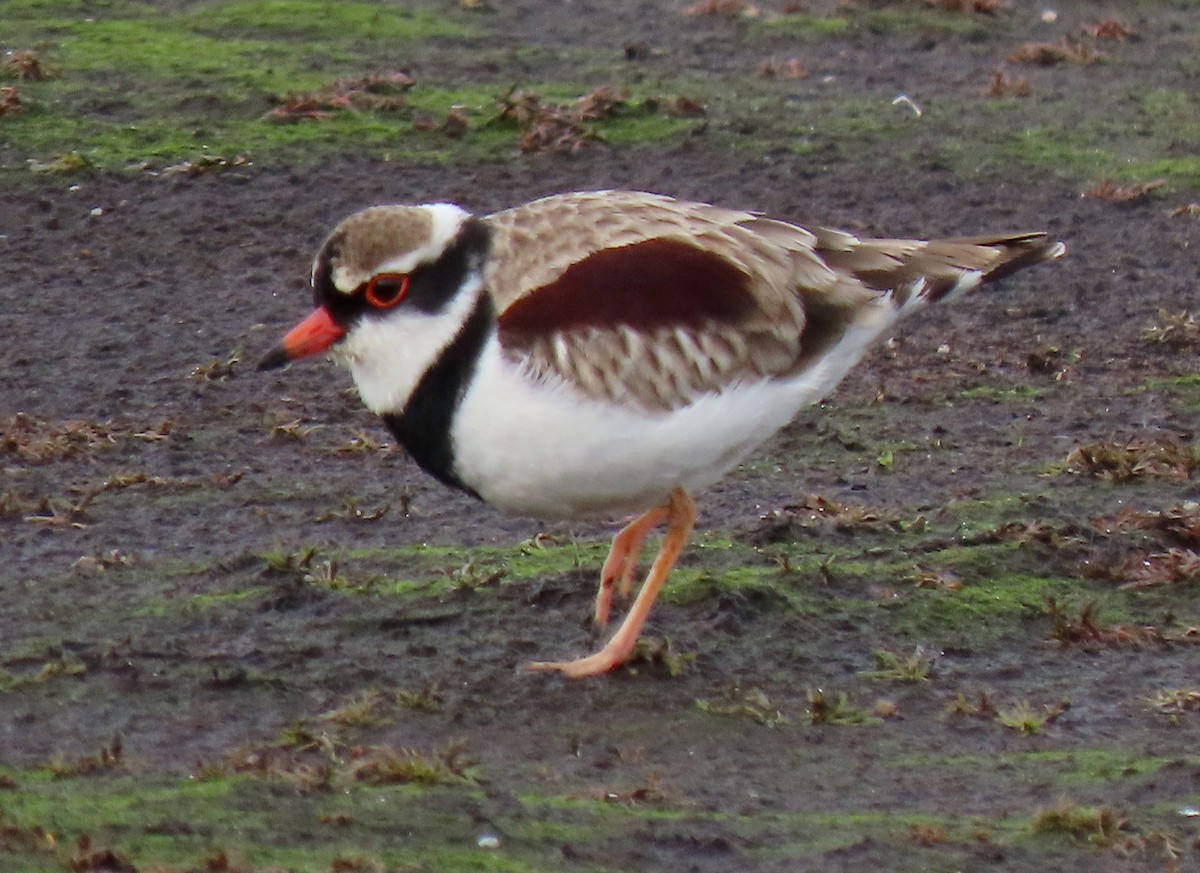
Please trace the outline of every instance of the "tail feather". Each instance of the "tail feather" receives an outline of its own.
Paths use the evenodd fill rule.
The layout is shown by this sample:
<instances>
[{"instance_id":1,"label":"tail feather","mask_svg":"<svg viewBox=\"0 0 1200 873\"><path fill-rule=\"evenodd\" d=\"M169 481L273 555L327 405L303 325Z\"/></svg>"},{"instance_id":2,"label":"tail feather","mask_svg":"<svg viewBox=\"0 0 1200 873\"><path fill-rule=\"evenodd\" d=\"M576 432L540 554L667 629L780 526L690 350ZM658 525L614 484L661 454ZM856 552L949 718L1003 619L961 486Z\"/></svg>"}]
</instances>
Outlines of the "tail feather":
<instances>
[{"instance_id":1,"label":"tail feather","mask_svg":"<svg viewBox=\"0 0 1200 873\"><path fill-rule=\"evenodd\" d=\"M818 251L831 267L849 272L870 288L893 295L897 305L903 308L915 295L923 302L936 302L955 297L981 284L996 281L1028 266L1062 257L1066 251L1064 243L1050 240L1046 233L1037 232L928 241L873 239L859 240L840 232L818 233Z\"/></svg>"},{"instance_id":2,"label":"tail feather","mask_svg":"<svg viewBox=\"0 0 1200 873\"><path fill-rule=\"evenodd\" d=\"M1029 233L1014 237L1003 238L999 240L981 241L973 244L1001 248L1001 259L984 274L983 281L988 282L998 281L1020 270L1033 265L1063 257L1066 253L1066 245L1060 241L1053 241L1044 233Z\"/></svg>"}]
</instances>

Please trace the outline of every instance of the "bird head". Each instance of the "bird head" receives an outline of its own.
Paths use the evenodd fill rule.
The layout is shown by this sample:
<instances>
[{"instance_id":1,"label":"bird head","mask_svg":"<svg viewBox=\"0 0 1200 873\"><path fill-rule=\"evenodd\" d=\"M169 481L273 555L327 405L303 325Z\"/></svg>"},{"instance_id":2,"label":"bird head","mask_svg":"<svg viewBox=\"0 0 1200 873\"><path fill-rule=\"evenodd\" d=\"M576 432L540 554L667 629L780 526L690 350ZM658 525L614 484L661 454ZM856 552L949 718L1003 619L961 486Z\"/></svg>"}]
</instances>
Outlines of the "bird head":
<instances>
[{"instance_id":1,"label":"bird head","mask_svg":"<svg viewBox=\"0 0 1200 873\"><path fill-rule=\"evenodd\" d=\"M482 284L481 273L490 235L484 223L456 205L441 203L415 206L390 205L367 208L344 219L325 240L314 261L311 276L315 309L259 361L259 370L267 370L328 351L350 369L369 409L384 413L402 403L412 383L450 340L469 314L474 298Z\"/></svg>"}]
</instances>

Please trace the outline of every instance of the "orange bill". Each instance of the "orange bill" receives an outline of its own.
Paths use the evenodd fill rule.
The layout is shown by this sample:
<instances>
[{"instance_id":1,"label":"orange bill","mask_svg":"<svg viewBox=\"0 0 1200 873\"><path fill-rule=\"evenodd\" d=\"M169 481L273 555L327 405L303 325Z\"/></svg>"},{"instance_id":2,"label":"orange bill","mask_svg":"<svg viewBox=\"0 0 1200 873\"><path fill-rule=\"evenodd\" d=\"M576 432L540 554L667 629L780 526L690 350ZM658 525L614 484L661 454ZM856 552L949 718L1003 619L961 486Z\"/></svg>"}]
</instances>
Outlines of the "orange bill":
<instances>
[{"instance_id":1,"label":"orange bill","mask_svg":"<svg viewBox=\"0 0 1200 873\"><path fill-rule=\"evenodd\" d=\"M325 307L319 307L289 332L285 336L279 344L260 360L258 369L263 370L275 369L292 361L319 354L327 350L345 336L345 329L336 322Z\"/></svg>"}]
</instances>

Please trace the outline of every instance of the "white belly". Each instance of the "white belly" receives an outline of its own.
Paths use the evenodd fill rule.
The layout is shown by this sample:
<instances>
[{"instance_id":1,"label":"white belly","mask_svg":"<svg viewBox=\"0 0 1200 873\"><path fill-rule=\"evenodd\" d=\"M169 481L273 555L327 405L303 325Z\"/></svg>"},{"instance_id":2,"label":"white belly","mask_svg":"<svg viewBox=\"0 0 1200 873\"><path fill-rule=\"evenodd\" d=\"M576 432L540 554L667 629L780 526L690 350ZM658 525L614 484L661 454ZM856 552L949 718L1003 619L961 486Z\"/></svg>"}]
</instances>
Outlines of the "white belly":
<instances>
[{"instance_id":1,"label":"white belly","mask_svg":"<svg viewBox=\"0 0 1200 873\"><path fill-rule=\"evenodd\" d=\"M853 329L821 361L797 377L737 384L676 411L656 412L592 399L565 383L536 383L503 357L494 336L480 358L476 376L462 402L452 433L457 471L461 479L492 505L544 518L562 518L640 511L663 502L676 486L695 491L714 482L793 417L800 408L819 399L837 383L878 333L878 324L869 330Z\"/></svg>"}]
</instances>

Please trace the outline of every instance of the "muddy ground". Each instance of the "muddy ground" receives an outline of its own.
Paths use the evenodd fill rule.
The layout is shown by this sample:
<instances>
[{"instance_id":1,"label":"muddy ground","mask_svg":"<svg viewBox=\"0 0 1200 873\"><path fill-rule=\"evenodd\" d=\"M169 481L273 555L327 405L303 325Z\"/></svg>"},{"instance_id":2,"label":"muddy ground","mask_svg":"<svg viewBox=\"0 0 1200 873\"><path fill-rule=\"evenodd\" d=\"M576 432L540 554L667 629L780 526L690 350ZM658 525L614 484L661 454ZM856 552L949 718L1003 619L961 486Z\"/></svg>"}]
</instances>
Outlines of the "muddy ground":
<instances>
[{"instance_id":1,"label":"muddy ground","mask_svg":"<svg viewBox=\"0 0 1200 873\"><path fill-rule=\"evenodd\" d=\"M1200 195L1179 184L1127 203L1079 196L1089 181L1027 166L958 172L938 163L737 151L698 130L659 147L589 148L573 155L519 155L495 164L422 166L336 154L304 168L252 167L190 178L111 174L11 183L0 194L0 542L0 869L60 869L69 853L26 838L42 826L68 848L82 831L135 869L220 868L222 850L248 869L895 870L1200 870L1200 655L1195 548L1196 326L1200 221L1170 212ZM922 316L857 368L826 405L810 410L700 500L699 533L647 631L652 650L630 668L577 684L522 670L525 661L586 653L600 640L586 622L610 523L562 525L506 516L435 485L403 457L328 362L259 375L251 365L309 306L304 279L314 247L338 218L370 202L451 200L483 212L555 191L612 186L642 188L892 237L1044 229L1068 243L1069 258L1022 273L992 292ZM775 47L745 44L736 20L644 17L648 4L527 4L494 12L497 38L649 46L648 64L747 71ZM923 82L925 101L989 63L970 39L944 38L925 51L905 32L836 36L828 86L883 99ZM1188 40L1186 5L1139 4L1130 18L1148 39L1095 75L1165 87ZM1067 458L1082 446L1159 450L1121 483ZM138 798L141 784L160 792L142 820L99 806L91 819L62 797ZM435 785L363 774L385 754L436 769ZM189 785L222 783L240 817L208 820ZM906 658L921 647L930 675L878 677L880 651ZM1037 35L1031 6L1004 20L1014 42ZM1121 8L1066 2L1063 26ZM822 520L814 496L866 511ZM390 803L388 817L362 806L368 790ZM1147 532L1105 521L1134 510ZM107 863L74 849L83 870Z\"/></svg>"}]
</instances>

